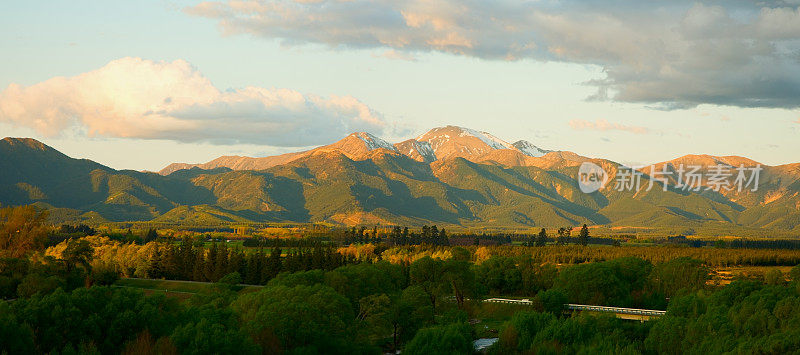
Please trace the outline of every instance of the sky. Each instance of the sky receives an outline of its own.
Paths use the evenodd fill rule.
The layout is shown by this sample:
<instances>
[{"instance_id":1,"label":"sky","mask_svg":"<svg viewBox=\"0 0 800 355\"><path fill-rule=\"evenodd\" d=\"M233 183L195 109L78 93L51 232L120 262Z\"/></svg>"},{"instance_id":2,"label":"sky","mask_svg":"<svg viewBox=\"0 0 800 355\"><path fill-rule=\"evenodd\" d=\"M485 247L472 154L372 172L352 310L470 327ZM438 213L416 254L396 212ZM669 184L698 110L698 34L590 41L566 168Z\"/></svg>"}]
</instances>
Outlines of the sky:
<instances>
[{"instance_id":1,"label":"sky","mask_svg":"<svg viewBox=\"0 0 800 355\"><path fill-rule=\"evenodd\" d=\"M248 1L46 1L0 2L0 136L33 137L71 156L91 159L114 168L156 171L173 162L205 162L222 155L268 156L331 143L354 131L367 131L393 143L419 135L436 126L456 125L489 132L510 142L524 139L544 149L565 150L633 165L673 159L688 154L741 155L772 166L800 160L800 0L766 1L636 1L632 0L526 1L417 0L411 1L358 0Z\"/></svg>"}]
</instances>

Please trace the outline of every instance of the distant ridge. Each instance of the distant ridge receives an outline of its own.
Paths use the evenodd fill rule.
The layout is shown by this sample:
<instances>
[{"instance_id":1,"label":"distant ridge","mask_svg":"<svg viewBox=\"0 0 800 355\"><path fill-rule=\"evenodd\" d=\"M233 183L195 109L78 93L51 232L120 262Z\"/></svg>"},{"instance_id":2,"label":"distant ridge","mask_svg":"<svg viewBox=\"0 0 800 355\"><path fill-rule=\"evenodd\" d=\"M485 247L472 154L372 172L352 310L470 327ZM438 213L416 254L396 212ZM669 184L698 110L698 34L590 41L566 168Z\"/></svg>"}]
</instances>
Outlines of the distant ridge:
<instances>
[{"instance_id":1,"label":"distant ridge","mask_svg":"<svg viewBox=\"0 0 800 355\"><path fill-rule=\"evenodd\" d=\"M498 150L514 151L530 157L541 157L553 151L540 148L527 141L522 140L512 144L505 141L487 132L482 132L467 128L455 126L447 126L434 128L414 139L410 139L394 144L389 143L380 138L366 132L356 132L335 143L306 151L259 158L236 156L222 156L206 163L193 164L185 163L173 163L158 172L163 175L168 175L178 170L196 167L204 169L212 169L224 167L236 170L261 170L284 164L309 155L316 151L337 151L351 158L357 159L373 149L384 149L398 152L420 162L430 163L438 159L444 159L456 157L462 157L472 161L486 161L481 156L493 153Z\"/></svg>"},{"instance_id":2,"label":"distant ridge","mask_svg":"<svg viewBox=\"0 0 800 355\"><path fill-rule=\"evenodd\" d=\"M490 134L453 126L436 128L417 138L393 144L364 132L356 132L335 143L310 150L263 158L221 157L205 164L172 165L169 175L113 169L85 159L73 159L34 139L8 137L0 141L0 203L4 205L34 204L49 209L53 222L151 221L155 223L206 225L255 222L321 222L344 225L373 224L415 226L425 224L485 228L552 228L585 224L624 228L655 228L668 235L693 234L703 230L732 236L742 232L757 236L777 231L786 235L800 235L800 163L771 166L764 165L757 192L749 189L716 191L705 188L695 191L678 188L673 178L665 192L660 185L648 190L649 172L642 168L642 187L637 190L618 190L611 183L592 193L582 193L577 183L578 166L587 161L602 167L613 182L623 166L610 160L589 158L567 151L549 151L528 143L509 144ZM655 165L673 172L680 164L725 164L730 167L758 163L747 158L730 156L689 155Z\"/></svg>"}]
</instances>

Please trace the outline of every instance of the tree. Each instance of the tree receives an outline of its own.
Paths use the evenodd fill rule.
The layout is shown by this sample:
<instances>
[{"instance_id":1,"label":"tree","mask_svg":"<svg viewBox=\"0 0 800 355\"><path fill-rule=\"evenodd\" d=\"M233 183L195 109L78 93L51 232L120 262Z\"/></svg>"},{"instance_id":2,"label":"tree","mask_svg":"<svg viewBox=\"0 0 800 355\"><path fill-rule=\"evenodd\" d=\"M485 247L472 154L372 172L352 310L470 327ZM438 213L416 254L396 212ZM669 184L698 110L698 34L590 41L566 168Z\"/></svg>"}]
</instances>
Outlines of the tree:
<instances>
[{"instance_id":1,"label":"tree","mask_svg":"<svg viewBox=\"0 0 800 355\"><path fill-rule=\"evenodd\" d=\"M448 246L450 245L446 232L444 228L442 228L439 232L437 245Z\"/></svg>"},{"instance_id":2,"label":"tree","mask_svg":"<svg viewBox=\"0 0 800 355\"><path fill-rule=\"evenodd\" d=\"M588 263L571 266L562 270L555 282L554 287L564 290L567 294L571 302L578 303L596 305L621 306L627 306L630 302L630 285L620 279L614 269L605 263Z\"/></svg>"},{"instance_id":3,"label":"tree","mask_svg":"<svg viewBox=\"0 0 800 355\"><path fill-rule=\"evenodd\" d=\"M796 282L800 282L800 265L795 265L789 272L789 277L791 280L792 281Z\"/></svg>"},{"instance_id":4,"label":"tree","mask_svg":"<svg viewBox=\"0 0 800 355\"><path fill-rule=\"evenodd\" d=\"M79 288L69 293L60 288L49 294L16 300L12 307L19 320L23 314L25 322L35 329L36 352L51 353L62 350L69 344L94 344L101 354L119 353L123 345L147 328L156 338L168 335L184 312L175 299L170 299L163 296L147 296L139 290L123 288L92 287L90 288Z\"/></svg>"},{"instance_id":5,"label":"tree","mask_svg":"<svg viewBox=\"0 0 800 355\"><path fill-rule=\"evenodd\" d=\"M546 231L543 227L538 234L535 244L537 247L541 247L546 245L547 241L547 233Z\"/></svg>"},{"instance_id":6,"label":"tree","mask_svg":"<svg viewBox=\"0 0 800 355\"><path fill-rule=\"evenodd\" d=\"M44 246L46 242L48 229L45 224L48 215L46 210L41 210L32 205L26 206L0 208L0 256L7 256L17 258L22 257L32 251L41 250Z\"/></svg>"},{"instance_id":7,"label":"tree","mask_svg":"<svg viewBox=\"0 0 800 355\"><path fill-rule=\"evenodd\" d=\"M193 266L191 279L195 281L206 281L207 279L205 275L206 264L205 257L205 251L203 248L199 248L195 254L194 252L195 259L193 263Z\"/></svg>"},{"instance_id":8,"label":"tree","mask_svg":"<svg viewBox=\"0 0 800 355\"><path fill-rule=\"evenodd\" d=\"M22 279L16 290L18 296L24 298L30 297L38 293L44 294L48 294L60 287L65 289L65 280L56 276L48 276L37 273L30 273Z\"/></svg>"},{"instance_id":9,"label":"tree","mask_svg":"<svg viewBox=\"0 0 800 355\"><path fill-rule=\"evenodd\" d=\"M195 259L195 253L192 244L192 240L188 237L184 237L182 240L177 252L178 264L178 273L182 279L191 279L193 271Z\"/></svg>"},{"instance_id":10,"label":"tree","mask_svg":"<svg viewBox=\"0 0 800 355\"><path fill-rule=\"evenodd\" d=\"M264 277L262 282L265 282L273 278L279 274L283 270L281 258L281 254L282 252L280 248L274 247L271 251L269 257L266 262L264 269Z\"/></svg>"},{"instance_id":11,"label":"tree","mask_svg":"<svg viewBox=\"0 0 800 355\"><path fill-rule=\"evenodd\" d=\"M181 354L207 354L211 353L218 354L256 354L261 353L258 348L246 334L237 328L216 322L214 318L202 318L196 322L191 322L177 328L172 335L171 339L174 344L181 352Z\"/></svg>"},{"instance_id":12,"label":"tree","mask_svg":"<svg viewBox=\"0 0 800 355\"><path fill-rule=\"evenodd\" d=\"M231 305L232 309L238 313L245 329L263 348L266 353L288 352L307 353L333 352L338 353L349 353L357 339L348 336L347 329L356 320L351 306L346 298L328 286L317 284L312 286L300 285L292 287L271 284L260 291L239 296ZM275 348L275 339L279 345Z\"/></svg>"},{"instance_id":13,"label":"tree","mask_svg":"<svg viewBox=\"0 0 800 355\"><path fill-rule=\"evenodd\" d=\"M435 314L438 299L447 289L443 282L444 264L442 260L433 258L426 256L412 263L410 267L410 278L411 284L419 285L427 295L431 304L432 308Z\"/></svg>"},{"instance_id":14,"label":"tree","mask_svg":"<svg viewBox=\"0 0 800 355\"><path fill-rule=\"evenodd\" d=\"M565 292L559 289L555 288L541 291L536 295L535 301L541 306L543 311L551 313L557 317L561 316L565 304L568 303L568 298Z\"/></svg>"},{"instance_id":15,"label":"tree","mask_svg":"<svg viewBox=\"0 0 800 355\"><path fill-rule=\"evenodd\" d=\"M589 232L588 228L586 224L584 224L581 229L579 233L578 240L579 244L584 246L588 245L590 235Z\"/></svg>"},{"instance_id":16,"label":"tree","mask_svg":"<svg viewBox=\"0 0 800 355\"><path fill-rule=\"evenodd\" d=\"M662 294L668 297L674 297L681 289L696 290L704 288L709 277L709 271L700 260L693 259L686 257L679 258L655 265L649 277L650 286L653 290Z\"/></svg>"},{"instance_id":17,"label":"tree","mask_svg":"<svg viewBox=\"0 0 800 355\"><path fill-rule=\"evenodd\" d=\"M217 280L215 277L216 273L217 260L218 254L218 247L215 241L208 250L206 254L204 266L204 273L205 279L213 282Z\"/></svg>"},{"instance_id":18,"label":"tree","mask_svg":"<svg viewBox=\"0 0 800 355\"><path fill-rule=\"evenodd\" d=\"M392 328L393 350L397 350L399 344L410 340L414 335L418 329L433 322L434 315L426 293L418 286L410 286L405 289L397 296L393 300L392 305L387 313L388 318Z\"/></svg>"},{"instance_id":19,"label":"tree","mask_svg":"<svg viewBox=\"0 0 800 355\"><path fill-rule=\"evenodd\" d=\"M471 260L471 256L470 251L462 247L454 247L450 250L451 252L453 261L454 260L465 261L469 261Z\"/></svg>"},{"instance_id":20,"label":"tree","mask_svg":"<svg viewBox=\"0 0 800 355\"><path fill-rule=\"evenodd\" d=\"M263 271L264 257L263 250L259 249L256 253L251 253L247 259L247 266L245 274L245 282L252 285L262 284L262 277Z\"/></svg>"},{"instance_id":21,"label":"tree","mask_svg":"<svg viewBox=\"0 0 800 355\"><path fill-rule=\"evenodd\" d=\"M231 286L236 286L242 283L242 279L241 275L237 272L233 272L226 275L221 278L217 282L221 284L225 284Z\"/></svg>"},{"instance_id":22,"label":"tree","mask_svg":"<svg viewBox=\"0 0 800 355\"><path fill-rule=\"evenodd\" d=\"M389 314L391 311L391 299L386 293L374 294L361 298L358 303L359 306L356 318L359 337L368 339L373 343L383 340L392 330Z\"/></svg>"},{"instance_id":23,"label":"tree","mask_svg":"<svg viewBox=\"0 0 800 355\"><path fill-rule=\"evenodd\" d=\"M82 266L87 272L91 271L91 261L93 257L94 250L87 240L82 239L80 240L70 240L62 254L62 258L66 265L68 271L72 271L78 265Z\"/></svg>"},{"instance_id":24,"label":"tree","mask_svg":"<svg viewBox=\"0 0 800 355\"><path fill-rule=\"evenodd\" d=\"M459 260L452 258L444 262L443 269L443 278L445 282L449 283L454 298L459 308L463 309L464 305L465 297L474 295L476 288L475 274L471 267L471 263L467 260Z\"/></svg>"},{"instance_id":25,"label":"tree","mask_svg":"<svg viewBox=\"0 0 800 355\"><path fill-rule=\"evenodd\" d=\"M149 228L147 232L145 234L143 239L145 244L154 241L158 238L158 234L156 229L152 228Z\"/></svg>"},{"instance_id":26,"label":"tree","mask_svg":"<svg viewBox=\"0 0 800 355\"><path fill-rule=\"evenodd\" d=\"M487 288L488 293L495 295L518 293L522 284L522 275L520 270L516 267L515 262L512 258L501 256L493 256L476 267L477 279L481 280L481 284Z\"/></svg>"},{"instance_id":27,"label":"tree","mask_svg":"<svg viewBox=\"0 0 800 355\"><path fill-rule=\"evenodd\" d=\"M235 272L239 273L241 275L246 272L246 264L243 251L242 251L237 248L230 252L227 271L228 273Z\"/></svg>"},{"instance_id":28,"label":"tree","mask_svg":"<svg viewBox=\"0 0 800 355\"><path fill-rule=\"evenodd\" d=\"M769 285L781 285L785 283L785 278L782 272L778 269L773 269L766 272L764 276L765 283Z\"/></svg>"},{"instance_id":29,"label":"tree","mask_svg":"<svg viewBox=\"0 0 800 355\"><path fill-rule=\"evenodd\" d=\"M557 237L558 235L556 242L557 245L564 245L565 243L565 237L564 237L566 230L566 229L562 227L557 230Z\"/></svg>"},{"instance_id":30,"label":"tree","mask_svg":"<svg viewBox=\"0 0 800 355\"><path fill-rule=\"evenodd\" d=\"M509 325L500 333L501 346L507 349L512 349L522 351L528 351L534 343L534 337L548 326L556 322L556 318L553 314L530 311L516 312L509 321Z\"/></svg>"},{"instance_id":31,"label":"tree","mask_svg":"<svg viewBox=\"0 0 800 355\"><path fill-rule=\"evenodd\" d=\"M455 323L449 325L427 328L419 330L412 340L408 343L403 353L412 355L419 354L471 354L473 350L472 345L471 327L467 324Z\"/></svg>"},{"instance_id":32,"label":"tree","mask_svg":"<svg viewBox=\"0 0 800 355\"><path fill-rule=\"evenodd\" d=\"M7 354L29 354L36 353L34 343L34 335L32 329L26 324L19 321L12 311L8 303L0 301L0 353Z\"/></svg>"}]
</instances>

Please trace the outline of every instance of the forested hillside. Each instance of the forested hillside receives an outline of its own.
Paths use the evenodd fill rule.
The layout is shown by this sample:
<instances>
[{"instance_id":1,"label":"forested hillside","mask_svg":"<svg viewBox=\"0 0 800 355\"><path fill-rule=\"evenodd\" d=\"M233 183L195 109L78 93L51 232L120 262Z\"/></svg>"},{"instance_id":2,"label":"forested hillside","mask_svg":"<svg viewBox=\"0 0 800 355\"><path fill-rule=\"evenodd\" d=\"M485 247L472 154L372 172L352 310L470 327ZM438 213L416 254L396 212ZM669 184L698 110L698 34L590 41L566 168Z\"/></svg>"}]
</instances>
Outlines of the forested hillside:
<instances>
[{"instance_id":1,"label":"forested hillside","mask_svg":"<svg viewBox=\"0 0 800 355\"><path fill-rule=\"evenodd\" d=\"M714 228L732 235L739 228L768 228L785 231L800 231L800 175L796 166L765 167L758 192L724 193L706 189L688 191L675 186L673 181L664 192L660 181L648 190L649 176L643 175L640 189L618 191L611 183L594 193L582 193L577 183L578 165L584 160L601 166L614 179L624 167L612 161L584 158L563 152L549 152L537 158L507 149L495 149L478 157L448 156L431 162L390 149L383 143L368 143L352 135L341 142L295 156L289 161L260 170L233 170L223 167L207 170L196 167L175 171L168 175L112 169L90 161L70 158L36 140L6 138L0 142L0 203L7 205L35 204L51 209L51 217L58 221L143 221L203 224L262 222L324 222L347 225L369 224L400 225L434 224L473 227L555 227L584 224L629 227L670 228L671 233L690 234L698 228Z\"/></svg>"}]
</instances>

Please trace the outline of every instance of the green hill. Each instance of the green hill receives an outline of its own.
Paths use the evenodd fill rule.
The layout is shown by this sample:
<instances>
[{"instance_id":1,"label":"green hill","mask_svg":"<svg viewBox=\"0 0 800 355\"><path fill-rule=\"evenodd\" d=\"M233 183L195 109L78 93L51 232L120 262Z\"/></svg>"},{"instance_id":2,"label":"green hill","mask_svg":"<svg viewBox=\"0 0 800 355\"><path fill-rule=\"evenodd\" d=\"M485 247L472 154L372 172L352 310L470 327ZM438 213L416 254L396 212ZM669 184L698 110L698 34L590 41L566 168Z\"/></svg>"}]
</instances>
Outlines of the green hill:
<instances>
[{"instance_id":1,"label":"green hill","mask_svg":"<svg viewBox=\"0 0 800 355\"><path fill-rule=\"evenodd\" d=\"M88 160L73 159L35 140L7 138L0 141L0 201L3 205L36 204L50 209L54 219L81 221L147 221L196 225L227 223L265 222L328 222L348 225L373 223L417 225L426 224L518 228L575 226L580 224L605 225L612 228L633 227L666 228L673 230L697 230L705 227L728 231L740 228L764 228L800 232L800 181L775 184L775 192L761 191L758 198L771 198L768 203L749 203L743 206L723 195L711 192L694 193L672 188L664 191L659 187L645 192L646 177L640 191L617 191L609 186L591 194L581 193L576 182L577 166L555 163L545 166L508 166L493 162L474 162L461 157L442 159L429 163L386 149L377 149L359 157L349 157L334 149L308 153L287 163L259 171L194 168L176 171L168 175L112 169ZM615 176L619 165L605 160L593 160Z\"/></svg>"}]
</instances>

